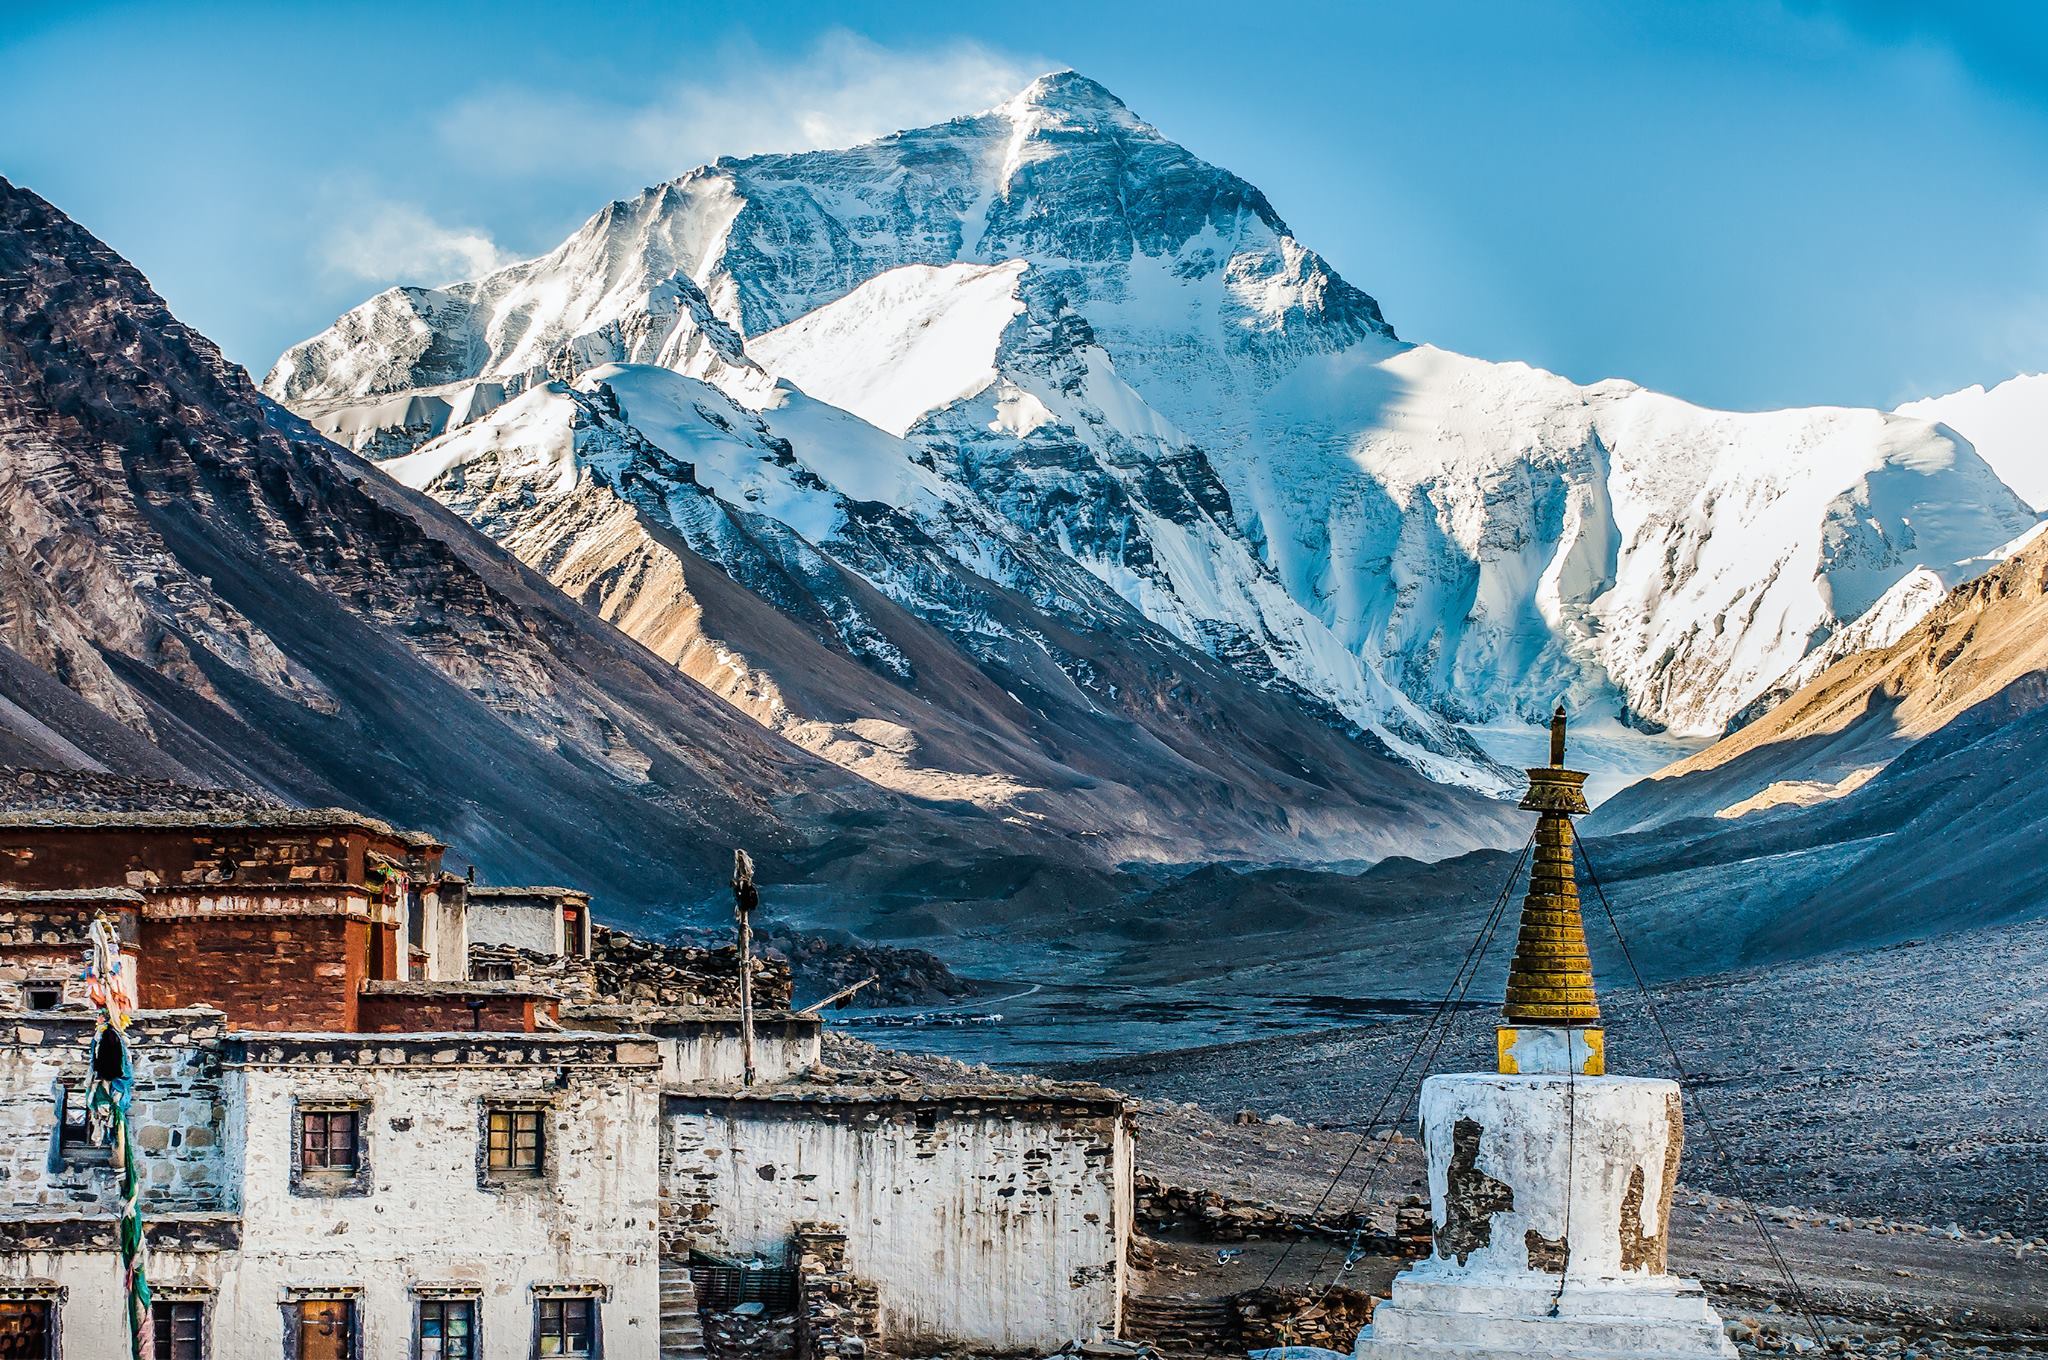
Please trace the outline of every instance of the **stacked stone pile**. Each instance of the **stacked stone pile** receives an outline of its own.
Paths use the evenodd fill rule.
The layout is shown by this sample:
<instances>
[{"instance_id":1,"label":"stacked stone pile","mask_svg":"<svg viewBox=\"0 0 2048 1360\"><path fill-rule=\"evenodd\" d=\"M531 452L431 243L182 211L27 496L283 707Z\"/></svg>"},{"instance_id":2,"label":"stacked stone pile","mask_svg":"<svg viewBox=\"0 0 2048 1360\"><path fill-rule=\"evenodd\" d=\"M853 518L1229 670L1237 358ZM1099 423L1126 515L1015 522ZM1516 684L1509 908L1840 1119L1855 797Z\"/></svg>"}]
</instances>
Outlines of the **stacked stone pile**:
<instances>
[{"instance_id":1,"label":"stacked stone pile","mask_svg":"<svg viewBox=\"0 0 2048 1360\"><path fill-rule=\"evenodd\" d=\"M1360 1330L1369 1322L1376 1300L1365 1292L1339 1287L1327 1291L1295 1287L1255 1289L1236 1296L1230 1301L1238 1318L1238 1333L1248 1350L1287 1345L1309 1346L1344 1352L1351 1352Z\"/></svg>"},{"instance_id":2,"label":"stacked stone pile","mask_svg":"<svg viewBox=\"0 0 2048 1360\"><path fill-rule=\"evenodd\" d=\"M598 999L613 1004L734 1009L739 1005L738 956L736 945L710 948L658 943L599 925L592 930L592 955ZM791 1005L791 978L788 964L780 959L756 955L753 972L753 1003L763 1010L785 1010Z\"/></svg>"},{"instance_id":3,"label":"stacked stone pile","mask_svg":"<svg viewBox=\"0 0 2048 1360\"><path fill-rule=\"evenodd\" d=\"M62 771L20 767L0 767L0 809L12 812L44 811L124 813L150 811L237 813L278 809L285 805L267 795L239 790L198 786L175 781L81 771Z\"/></svg>"},{"instance_id":4,"label":"stacked stone pile","mask_svg":"<svg viewBox=\"0 0 2048 1360\"><path fill-rule=\"evenodd\" d=\"M1228 1241L1301 1235L1348 1240L1356 1236L1359 1247L1377 1254L1416 1258L1428 1253L1431 1228L1428 1202L1418 1196L1405 1196L1400 1202L1314 1215L1304 1214L1268 1204L1233 1199L1211 1190L1198 1190L1164 1183L1141 1172L1135 1179L1136 1219L1148 1231L1192 1232L1211 1240Z\"/></svg>"}]
</instances>

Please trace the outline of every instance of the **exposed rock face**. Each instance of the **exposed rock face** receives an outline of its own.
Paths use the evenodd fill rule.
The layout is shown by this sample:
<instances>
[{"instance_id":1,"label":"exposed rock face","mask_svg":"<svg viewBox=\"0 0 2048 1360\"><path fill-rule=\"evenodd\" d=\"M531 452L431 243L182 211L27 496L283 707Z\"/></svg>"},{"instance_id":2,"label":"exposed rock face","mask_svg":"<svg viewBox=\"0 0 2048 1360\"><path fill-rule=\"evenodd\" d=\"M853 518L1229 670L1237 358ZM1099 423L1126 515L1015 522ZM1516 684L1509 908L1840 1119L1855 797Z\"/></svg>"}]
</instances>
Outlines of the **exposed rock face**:
<instances>
[{"instance_id":1,"label":"exposed rock face","mask_svg":"<svg viewBox=\"0 0 2048 1360\"><path fill-rule=\"evenodd\" d=\"M1161 629L1261 683L1308 693L1435 778L1498 790L1507 783L1456 724L1517 724L1546 715L1559 697L1625 724L1708 737L1916 570L1954 585L2033 518L1965 443L1927 423L1873 411L1710 412L1615 381L1584 387L1522 365L1486 363L1398 341L1374 302L1293 236L1258 190L1170 142L1094 82L1069 72L1045 77L999 109L842 151L723 160L608 207L551 255L433 295L387 292L280 359L267 388L326 430L378 455L461 423L546 375L571 378L607 360L652 361L717 384L750 407L774 403L773 374L906 438L947 486L1069 557Z\"/></svg>"},{"instance_id":2,"label":"exposed rock face","mask_svg":"<svg viewBox=\"0 0 2048 1360\"><path fill-rule=\"evenodd\" d=\"M1636 897L1677 889L1703 864L1749 865L1773 857L1737 920L1749 920L1741 957L1768 958L1904 940L1937 931L2037 916L2048 897L2048 861L2039 853L2038 828L2048 816L2048 794L2037 774L2048 753L2048 539L2036 539L1995 570L1950 592L1928 616L1892 644L1842 658L1766 716L1604 805L1587 823L1589 833L1610 837Z\"/></svg>"},{"instance_id":3,"label":"exposed rock face","mask_svg":"<svg viewBox=\"0 0 2048 1360\"><path fill-rule=\"evenodd\" d=\"M732 715L720 701L564 599L444 510L399 488L264 401L212 345L177 322L135 270L36 196L0 181L0 547L0 682L8 741L46 764L97 767L261 791L293 801L347 804L446 836L508 877L573 877L628 914L694 897L721 874L734 838L785 852L804 843L787 818L789 799L821 795L848 812L885 806L870 791Z\"/></svg>"}]
</instances>

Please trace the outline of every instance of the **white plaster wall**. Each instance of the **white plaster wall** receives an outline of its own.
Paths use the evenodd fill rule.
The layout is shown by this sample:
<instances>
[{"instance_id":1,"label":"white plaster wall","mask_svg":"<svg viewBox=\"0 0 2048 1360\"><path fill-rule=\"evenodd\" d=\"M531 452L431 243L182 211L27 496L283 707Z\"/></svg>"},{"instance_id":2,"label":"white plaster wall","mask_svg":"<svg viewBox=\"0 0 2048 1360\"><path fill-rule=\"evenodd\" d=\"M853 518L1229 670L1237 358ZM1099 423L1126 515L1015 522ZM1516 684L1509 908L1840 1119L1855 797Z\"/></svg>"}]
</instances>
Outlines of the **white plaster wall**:
<instances>
[{"instance_id":1,"label":"white plaster wall","mask_svg":"<svg viewBox=\"0 0 2048 1360\"><path fill-rule=\"evenodd\" d=\"M245 1137L233 1141L242 1163L245 1223L243 1248L220 1284L213 1360L273 1360L280 1350L282 1293L290 1287L359 1285L366 1358L410 1354L414 1284L481 1286L480 1324L486 1355L524 1355L532 1332L532 1284L593 1281L609 1288L601 1313L608 1360L655 1360L658 1344L658 1259L657 1254L659 1098L653 1066L627 1071L577 1070L558 1088L553 1067L253 1067L229 1074L229 1084L245 1123ZM294 1099L369 1099L367 1127L372 1191L365 1197L307 1198L290 1194L290 1110ZM556 1175L552 1187L489 1192L478 1186L479 1101L488 1096L552 1096Z\"/></svg>"},{"instance_id":2,"label":"white plaster wall","mask_svg":"<svg viewBox=\"0 0 2048 1360\"><path fill-rule=\"evenodd\" d=\"M0 1264L0 1278L11 1284L30 1282L55 1284L63 1293L57 1305L60 1351L65 1360L124 1360L129 1353L125 1294L118 1251L27 1252L7 1256ZM150 1258L151 1279L167 1286L192 1285L210 1289L218 1283L226 1259L218 1252L154 1252ZM280 1332L273 1334L266 1360L274 1360L280 1352ZM219 1348L224 1337L216 1322L214 1355L228 1354Z\"/></svg>"},{"instance_id":3,"label":"white plaster wall","mask_svg":"<svg viewBox=\"0 0 2048 1360\"><path fill-rule=\"evenodd\" d=\"M743 1047L736 1027L729 1032L724 1030L660 1036L664 1080L672 1085L735 1085L742 1081L744 1070ZM798 1078L819 1063L821 1055L821 1031L815 1026L793 1035L778 1025L773 1033L756 1035L755 1064L757 1081L765 1085Z\"/></svg>"},{"instance_id":4,"label":"white plaster wall","mask_svg":"<svg viewBox=\"0 0 2048 1360\"><path fill-rule=\"evenodd\" d=\"M1558 1276L1530 1269L1525 1233L1532 1229L1553 1240L1570 1236L1568 1280L1587 1283L1622 1278L1620 1213L1633 1171L1643 1175L1642 1234L1668 1232L1662 1197L1667 1155L1675 1157L1682 1140L1678 1084L1662 1079L1549 1075L1454 1074L1431 1077L1424 1085L1421 1103L1434 1221L1442 1225L1456 1123L1467 1118L1481 1126L1476 1169L1513 1188L1514 1207L1491 1215L1490 1243L1469 1254L1457 1274L1476 1283L1489 1278L1520 1284L1535 1276L1553 1284ZM1432 1276L1439 1278L1458 1263L1438 1254ZM1656 1272L1625 1272L1633 1280Z\"/></svg>"},{"instance_id":5,"label":"white plaster wall","mask_svg":"<svg viewBox=\"0 0 2048 1360\"><path fill-rule=\"evenodd\" d=\"M461 981L467 978L469 937L466 907L458 903L459 893L442 894L438 888L429 888L422 893L423 934L428 955L426 978L432 981Z\"/></svg>"},{"instance_id":6,"label":"white plaster wall","mask_svg":"<svg viewBox=\"0 0 2048 1360\"><path fill-rule=\"evenodd\" d=\"M541 905L502 905L489 900L470 899L468 937L477 944L512 946L558 957L563 951L560 911L556 905L544 899Z\"/></svg>"},{"instance_id":7,"label":"white plaster wall","mask_svg":"<svg viewBox=\"0 0 2048 1360\"><path fill-rule=\"evenodd\" d=\"M680 1218L706 1250L781 1258L796 1221L836 1221L847 1231L849 1268L877 1286L883 1334L893 1347L912 1353L949 1342L995 1349L1054 1349L1067 1341L1112 1333L1120 1321L1132 1156L1129 1131L1119 1115L1064 1120L982 1111L943 1114L926 1129L905 1106L796 1105L762 1115L763 1106L676 1101L669 1117L669 1184Z\"/></svg>"}]
</instances>

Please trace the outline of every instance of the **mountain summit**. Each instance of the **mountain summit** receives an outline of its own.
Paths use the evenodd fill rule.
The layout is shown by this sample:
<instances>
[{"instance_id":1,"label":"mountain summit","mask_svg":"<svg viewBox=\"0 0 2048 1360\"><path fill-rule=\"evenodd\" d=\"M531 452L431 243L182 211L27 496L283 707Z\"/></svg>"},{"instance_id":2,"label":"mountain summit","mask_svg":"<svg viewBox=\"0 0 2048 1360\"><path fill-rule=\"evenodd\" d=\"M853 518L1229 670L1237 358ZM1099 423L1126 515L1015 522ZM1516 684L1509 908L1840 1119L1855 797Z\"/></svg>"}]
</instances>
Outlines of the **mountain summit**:
<instances>
[{"instance_id":1,"label":"mountain summit","mask_svg":"<svg viewBox=\"0 0 2048 1360\"><path fill-rule=\"evenodd\" d=\"M1511 784L1480 742L1509 758L1563 694L1625 763L1651 764L1641 732L1713 736L1821 646L1885 600L1893 633L1913 621L1893 587L1919 571L1942 587L1966 578L2035 519L1963 440L1926 421L1836 408L1745 414L1709 411L1617 381L1584 387L1524 365L1487 363L1397 339L1375 302L1294 236L1258 189L1169 140L1086 76L1061 71L992 110L843 150L721 160L607 207L549 255L444 290L391 289L280 358L265 389L341 441L378 459L406 453L547 380L574 380L603 364L654 365L710 383L747 408L772 414L793 388L897 435L949 504L1056 554L1159 628L1269 688L1305 695L1436 779L1502 792ZM1076 621L1100 611L982 556L983 529L924 524L952 559ZM908 608L928 609L873 565L854 569Z\"/></svg>"}]
</instances>

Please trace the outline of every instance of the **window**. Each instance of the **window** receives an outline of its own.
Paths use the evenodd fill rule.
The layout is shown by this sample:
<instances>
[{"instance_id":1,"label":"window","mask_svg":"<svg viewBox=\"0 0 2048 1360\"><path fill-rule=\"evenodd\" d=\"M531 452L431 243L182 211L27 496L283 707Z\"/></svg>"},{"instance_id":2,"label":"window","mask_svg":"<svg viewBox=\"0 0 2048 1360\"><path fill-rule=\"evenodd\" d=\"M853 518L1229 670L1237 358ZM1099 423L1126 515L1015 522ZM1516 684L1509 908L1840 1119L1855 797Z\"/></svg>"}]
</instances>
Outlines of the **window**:
<instances>
[{"instance_id":1,"label":"window","mask_svg":"<svg viewBox=\"0 0 2048 1360\"><path fill-rule=\"evenodd\" d=\"M358 1168L358 1143L359 1119L357 1110L315 1110L303 1111L300 1145L302 1171L308 1174L322 1172L353 1176Z\"/></svg>"},{"instance_id":2,"label":"window","mask_svg":"<svg viewBox=\"0 0 2048 1360\"><path fill-rule=\"evenodd\" d=\"M83 1083L73 1076L63 1079L56 1093L57 1117L61 1127L59 1142L64 1162L73 1167L92 1167L111 1166L111 1145L93 1143L89 1107ZM4 1360L8 1353L0 1349L0 1360Z\"/></svg>"},{"instance_id":3,"label":"window","mask_svg":"<svg viewBox=\"0 0 2048 1360\"><path fill-rule=\"evenodd\" d=\"M27 984L24 989L24 1009L34 1011L56 1010L63 1002L63 989L61 984L47 983L43 984Z\"/></svg>"},{"instance_id":4,"label":"window","mask_svg":"<svg viewBox=\"0 0 2048 1360\"><path fill-rule=\"evenodd\" d=\"M494 1175L513 1177L535 1177L543 1174L545 1167L545 1110L540 1108L489 1108L486 1117L486 1170Z\"/></svg>"},{"instance_id":5,"label":"window","mask_svg":"<svg viewBox=\"0 0 2048 1360\"><path fill-rule=\"evenodd\" d=\"M50 1360L54 1355L54 1333L51 1300L43 1299L0 1298L0 1360Z\"/></svg>"},{"instance_id":6,"label":"window","mask_svg":"<svg viewBox=\"0 0 2048 1360\"><path fill-rule=\"evenodd\" d=\"M475 1360L475 1302L469 1299L437 1298L422 1300L419 1305L417 1360Z\"/></svg>"},{"instance_id":7,"label":"window","mask_svg":"<svg viewBox=\"0 0 2048 1360\"><path fill-rule=\"evenodd\" d=\"M196 1300L155 1301L152 1306L153 1360L204 1360L203 1339L204 1303Z\"/></svg>"},{"instance_id":8,"label":"window","mask_svg":"<svg viewBox=\"0 0 2048 1360\"><path fill-rule=\"evenodd\" d=\"M536 1355L542 1357L593 1357L597 1355L597 1300L588 1296L562 1296L536 1299Z\"/></svg>"},{"instance_id":9,"label":"window","mask_svg":"<svg viewBox=\"0 0 2048 1360\"><path fill-rule=\"evenodd\" d=\"M294 1360L356 1360L357 1307L355 1299L348 1297L317 1298L309 1297L297 1301L294 1308L297 1346Z\"/></svg>"},{"instance_id":10,"label":"window","mask_svg":"<svg viewBox=\"0 0 2048 1360\"><path fill-rule=\"evenodd\" d=\"M371 1192L369 1130L370 1107L366 1101L325 1099L295 1103L292 1109L292 1193L310 1197L346 1197L367 1195Z\"/></svg>"}]
</instances>

